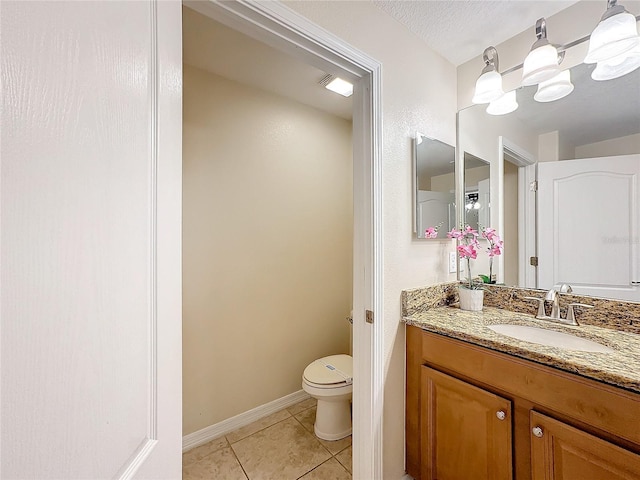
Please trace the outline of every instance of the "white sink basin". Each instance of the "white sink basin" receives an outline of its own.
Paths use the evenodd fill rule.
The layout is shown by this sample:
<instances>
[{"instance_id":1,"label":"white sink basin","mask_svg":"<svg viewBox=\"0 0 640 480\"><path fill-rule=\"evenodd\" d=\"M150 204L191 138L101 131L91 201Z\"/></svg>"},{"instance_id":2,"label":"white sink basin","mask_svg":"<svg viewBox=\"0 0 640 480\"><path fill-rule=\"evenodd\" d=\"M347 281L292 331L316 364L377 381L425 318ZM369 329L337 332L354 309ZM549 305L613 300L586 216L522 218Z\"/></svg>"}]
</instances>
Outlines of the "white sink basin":
<instances>
[{"instance_id":1,"label":"white sink basin","mask_svg":"<svg viewBox=\"0 0 640 480\"><path fill-rule=\"evenodd\" d=\"M570 350L588 352L613 353L613 349L593 341L569 334L541 328L519 325L498 324L487 327L497 333L517 339L533 343Z\"/></svg>"}]
</instances>

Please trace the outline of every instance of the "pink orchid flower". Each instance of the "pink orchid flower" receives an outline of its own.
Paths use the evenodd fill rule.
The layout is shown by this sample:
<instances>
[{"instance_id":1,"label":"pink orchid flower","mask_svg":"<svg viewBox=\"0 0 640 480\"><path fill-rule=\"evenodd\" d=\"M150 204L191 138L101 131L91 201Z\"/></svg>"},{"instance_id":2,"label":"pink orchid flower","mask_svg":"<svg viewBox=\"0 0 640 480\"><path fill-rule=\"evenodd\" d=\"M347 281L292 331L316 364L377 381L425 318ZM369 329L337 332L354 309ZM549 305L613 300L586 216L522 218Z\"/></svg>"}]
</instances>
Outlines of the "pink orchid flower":
<instances>
[{"instance_id":1,"label":"pink orchid flower","mask_svg":"<svg viewBox=\"0 0 640 480\"><path fill-rule=\"evenodd\" d=\"M490 241L494 240L496 238L500 239L499 238L497 234L495 229L489 227L485 227L482 232L482 236L486 239Z\"/></svg>"},{"instance_id":2,"label":"pink orchid flower","mask_svg":"<svg viewBox=\"0 0 640 480\"><path fill-rule=\"evenodd\" d=\"M463 233L465 234L463 235L472 235L474 238L478 236L478 234L477 230L474 229L468 225L467 225Z\"/></svg>"},{"instance_id":3,"label":"pink orchid flower","mask_svg":"<svg viewBox=\"0 0 640 480\"><path fill-rule=\"evenodd\" d=\"M464 245L459 245L457 248L459 254L461 258L467 258L476 259L477 257L477 251L474 245L471 244L467 245L462 244Z\"/></svg>"},{"instance_id":4,"label":"pink orchid flower","mask_svg":"<svg viewBox=\"0 0 640 480\"><path fill-rule=\"evenodd\" d=\"M450 238L459 239L463 237L464 235L462 231L455 229L457 228L452 228L452 230L451 231L447 233L447 237Z\"/></svg>"},{"instance_id":5,"label":"pink orchid flower","mask_svg":"<svg viewBox=\"0 0 640 480\"><path fill-rule=\"evenodd\" d=\"M433 227L428 227L425 231L425 238L431 239L436 238L437 238L438 233L437 228Z\"/></svg>"}]
</instances>

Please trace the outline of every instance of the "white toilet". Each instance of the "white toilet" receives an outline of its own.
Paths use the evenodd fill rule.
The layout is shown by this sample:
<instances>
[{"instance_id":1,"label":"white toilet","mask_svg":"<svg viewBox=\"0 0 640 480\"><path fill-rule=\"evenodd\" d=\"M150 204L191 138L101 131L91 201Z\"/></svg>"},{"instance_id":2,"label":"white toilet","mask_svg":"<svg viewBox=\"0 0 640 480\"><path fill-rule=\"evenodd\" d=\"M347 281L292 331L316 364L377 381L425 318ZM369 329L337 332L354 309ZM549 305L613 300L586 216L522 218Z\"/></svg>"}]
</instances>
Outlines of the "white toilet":
<instances>
[{"instance_id":1,"label":"white toilet","mask_svg":"<svg viewBox=\"0 0 640 480\"><path fill-rule=\"evenodd\" d=\"M324 440L335 441L349 436L352 432L351 410L350 403L352 396L353 360L350 355L341 354L324 357L313 362L306 367L303 374L302 385L303 390L317 400L316 418L314 427L314 431L317 437Z\"/></svg>"}]
</instances>

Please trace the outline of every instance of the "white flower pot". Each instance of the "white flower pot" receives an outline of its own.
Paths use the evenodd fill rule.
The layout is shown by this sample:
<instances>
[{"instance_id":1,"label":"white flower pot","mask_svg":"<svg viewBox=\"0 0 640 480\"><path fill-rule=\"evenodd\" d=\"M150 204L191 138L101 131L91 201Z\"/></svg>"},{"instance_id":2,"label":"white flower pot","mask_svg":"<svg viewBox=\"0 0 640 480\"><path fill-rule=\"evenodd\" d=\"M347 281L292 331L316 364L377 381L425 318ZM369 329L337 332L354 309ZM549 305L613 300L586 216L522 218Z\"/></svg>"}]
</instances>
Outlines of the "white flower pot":
<instances>
[{"instance_id":1,"label":"white flower pot","mask_svg":"<svg viewBox=\"0 0 640 480\"><path fill-rule=\"evenodd\" d=\"M483 306L484 289L470 289L463 286L459 286L458 289L460 305L460 309L470 311L482 311Z\"/></svg>"}]
</instances>

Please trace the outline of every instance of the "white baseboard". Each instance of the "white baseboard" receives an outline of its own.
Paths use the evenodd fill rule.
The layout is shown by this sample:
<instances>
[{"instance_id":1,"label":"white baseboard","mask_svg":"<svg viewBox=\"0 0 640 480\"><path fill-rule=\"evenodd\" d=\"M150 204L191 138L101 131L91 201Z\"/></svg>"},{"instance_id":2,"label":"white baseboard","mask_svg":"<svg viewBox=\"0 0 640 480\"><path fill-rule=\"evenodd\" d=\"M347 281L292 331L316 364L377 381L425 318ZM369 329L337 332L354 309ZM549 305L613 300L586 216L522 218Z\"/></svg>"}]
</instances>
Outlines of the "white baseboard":
<instances>
[{"instance_id":1,"label":"white baseboard","mask_svg":"<svg viewBox=\"0 0 640 480\"><path fill-rule=\"evenodd\" d=\"M216 438L231 432L278 411L311 397L305 391L300 390L230 418L187 435L183 436L183 452L184 452L204 444Z\"/></svg>"},{"instance_id":2,"label":"white baseboard","mask_svg":"<svg viewBox=\"0 0 640 480\"><path fill-rule=\"evenodd\" d=\"M410 475L406 474L405 473L401 479L402 480L415 480Z\"/></svg>"}]
</instances>

